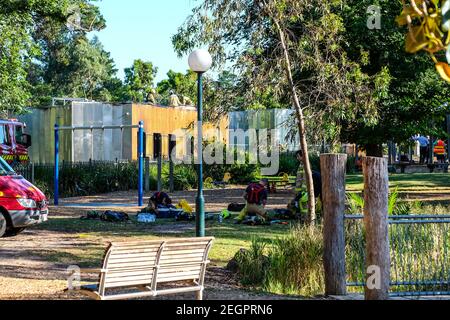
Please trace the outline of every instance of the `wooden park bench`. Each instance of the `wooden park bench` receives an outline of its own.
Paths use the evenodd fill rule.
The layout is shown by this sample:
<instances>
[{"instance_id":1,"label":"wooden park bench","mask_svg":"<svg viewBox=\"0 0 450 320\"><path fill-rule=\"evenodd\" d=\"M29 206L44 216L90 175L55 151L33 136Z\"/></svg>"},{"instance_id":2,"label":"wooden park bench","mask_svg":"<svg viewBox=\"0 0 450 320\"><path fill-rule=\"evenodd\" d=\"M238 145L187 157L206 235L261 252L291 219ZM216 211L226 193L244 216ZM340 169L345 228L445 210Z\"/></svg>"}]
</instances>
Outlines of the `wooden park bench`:
<instances>
[{"instance_id":1,"label":"wooden park bench","mask_svg":"<svg viewBox=\"0 0 450 320\"><path fill-rule=\"evenodd\" d=\"M101 269L82 269L80 273L96 273L100 275L97 283L79 287L79 291L97 300L115 300L166 295L188 292L196 292L197 300L203 300L204 280L206 267L209 262L208 255L214 238L187 238L133 242L118 242L110 243L106 250Z\"/></svg>"}]
</instances>

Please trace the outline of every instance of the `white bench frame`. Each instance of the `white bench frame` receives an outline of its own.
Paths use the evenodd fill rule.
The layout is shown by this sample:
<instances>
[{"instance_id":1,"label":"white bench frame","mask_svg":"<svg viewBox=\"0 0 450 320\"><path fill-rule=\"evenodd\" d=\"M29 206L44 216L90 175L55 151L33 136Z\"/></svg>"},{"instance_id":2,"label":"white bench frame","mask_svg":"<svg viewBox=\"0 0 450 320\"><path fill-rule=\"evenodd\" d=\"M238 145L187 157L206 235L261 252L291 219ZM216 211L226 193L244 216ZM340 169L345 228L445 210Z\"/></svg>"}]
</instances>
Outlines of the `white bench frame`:
<instances>
[{"instance_id":1,"label":"white bench frame","mask_svg":"<svg viewBox=\"0 0 450 320\"><path fill-rule=\"evenodd\" d=\"M112 294L106 294L106 289L105 280L109 271L107 267L109 258L114 248L122 243L110 243L106 250L103 260L103 268L99 269L90 269L72 270L72 275L78 271L85 274L91 274L95 273L99 275L99 281L95 284L82 286L76 290L96 300L116 300L146 297L154 297L162 295L166 295L189 292L195 292L197 300L203 300L204 280L207 264L210 263L208 257L214 238L212 237L204 238L177 238L165 240L144 241L134 242L125 242L131 249L133 244L141 246L144 245L160 245L157 251L154 264L145 267L145 271L142 267L134 268L124 268L123 274L125 275L130 272L135 271L141 272L146 271L153 272L148 285L126 285L113 287L116 290L137 288L138 292ZM190 243L194 244L202 241L207 243L203 253L203 257L201 261L165 263L161 263L161 258L164 253L177 251L166 250L168 244L174 245L178 244L185 245ZM200 265L200 271L198 276L182 279L176 274L182 267L196 267ZM157 289L158 283L174 283L188 280L192 280L193 285L167 289ZM158 272L162 267L165 271L165 277L162 281L158 281ZM185 250L190 250L188 245Z\"/></svg>"}]
</instances>

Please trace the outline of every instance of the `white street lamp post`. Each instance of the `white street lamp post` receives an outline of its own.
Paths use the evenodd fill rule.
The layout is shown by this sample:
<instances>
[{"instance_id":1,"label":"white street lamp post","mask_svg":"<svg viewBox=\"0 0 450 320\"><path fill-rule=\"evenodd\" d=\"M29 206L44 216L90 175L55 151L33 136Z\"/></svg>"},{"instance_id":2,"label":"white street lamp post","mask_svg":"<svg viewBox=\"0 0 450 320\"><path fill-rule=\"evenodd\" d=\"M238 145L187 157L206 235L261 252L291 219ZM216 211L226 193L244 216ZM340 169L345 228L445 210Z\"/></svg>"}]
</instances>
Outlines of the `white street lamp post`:
<instances>
[{"instance_id":1,"label":"white street lamp post","mask_svg":"<svg viewBox=\"0 0 450 320\"><path fill-rule=\"evenodd\" d=\"M197 104L198 118L198 122L197 126L198 132L198 146L197 151L198 163L197 167L198 183L198 191L196 201L196 237L205 237L205 212L204 208L205 204L203 192L203 160L202 149L203 151L202 143L203 139L202 124L203 118L202 114L203 108L203 74L211 68L212 64L212 58L208 51L200 49L192 52L189 57L188 62L191 70L197 73L198 77L198 100Z\"/></svg>"}]
</instances>

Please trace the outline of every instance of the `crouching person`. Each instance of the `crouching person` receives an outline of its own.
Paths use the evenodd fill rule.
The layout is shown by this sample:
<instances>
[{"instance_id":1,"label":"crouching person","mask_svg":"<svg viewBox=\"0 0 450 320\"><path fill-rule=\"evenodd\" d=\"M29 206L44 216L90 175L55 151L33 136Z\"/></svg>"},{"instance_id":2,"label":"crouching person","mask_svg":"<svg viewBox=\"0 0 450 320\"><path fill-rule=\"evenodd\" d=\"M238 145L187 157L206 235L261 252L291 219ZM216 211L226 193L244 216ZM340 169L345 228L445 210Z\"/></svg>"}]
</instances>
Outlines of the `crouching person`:
<instances>
[{"instance_id":1,"label":"crouching person","mask_svg":"<svg viewBox=\"0 0 450 320\"><path fill-rule=\"evenodd\" d=\"M246 218L253 217L259 217L264 223L268 218L265 208L267 201L268 193L267 189L268 183L268 179L263 179L257 183L251 183L247 188L244 195L244 199L246 200L246 205L244 209L240 213L237 219L237 223L242 223Z\"/></svg>"},{"instance_id":2,"label":"crouching person","mask_svg":"<svg viewBox=\"0 0 450 320\"><path fill-rule=\"evenodd\" d=\"M174 208L173 204L172 206L172 201L168 194L164 192L155 192L150 199L149 202L148 208L153 209L151 210L157 211L161 208Z\"/></svg>"}]
</instances>

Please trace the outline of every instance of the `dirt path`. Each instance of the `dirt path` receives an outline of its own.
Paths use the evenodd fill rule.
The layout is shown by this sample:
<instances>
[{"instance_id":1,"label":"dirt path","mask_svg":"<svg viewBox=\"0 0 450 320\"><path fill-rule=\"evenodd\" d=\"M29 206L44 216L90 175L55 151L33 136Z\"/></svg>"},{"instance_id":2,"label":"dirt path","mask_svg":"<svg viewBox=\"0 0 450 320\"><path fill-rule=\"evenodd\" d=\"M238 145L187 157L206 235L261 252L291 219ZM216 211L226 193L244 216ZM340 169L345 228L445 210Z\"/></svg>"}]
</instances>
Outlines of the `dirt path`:
<instances>
[{"instance_id":1,"label":"dirt path","mask_svg":"<svg viewBox=\"0 0 450 320\"><path fill-rule=\"evenodd\" d=\"M67 280L68 276L67 267L72 264L79 264L85 262L89 264L98 262L108 241L120 239L123 235L111 233L106 237L96 233L81 234L72 230L62 228L50 229L40 227L29 229L16 237L0 239L0 299L86 299L81 295L73 292L67 293L63 291L67 286ZM237 282L234 276L221 267L211 265L208 269L206 276L206 284L205 299L221 300L238 299L247 300L256 299L267 300L292 298L299 299L299 297L288 297L269 294L262 294L244 290ZM78 205L74 207L50 207L50 219L61 218L77 218L90 209L88 203L128 203L132 204L136 202L136 194L129 192L120 192L112 194L80 198L62 199L62 205L69 203ZM231 202L242 202L243 187L232 187L225 190L206 191L205 195L208 211L221 211ZM150 231L155 234L170 234L174 232L184 232L188 229L193 229L192 225L180 224L179 226L172 224L170 226L160 225ZM288 191L272 195L270 208L285 206L292 194ZM174 200L186 199L193 206L195 202L195 191L174 193ZM129 213L136 213L138 207L119 207L115 208L112 204L111 209L125 211ZM163 298L164 299L194 299L193 293ZM84 257L85 261L79 261L80 257ZM101 210L105 208L95 208Z\"/></svg>"}]
</instances>

